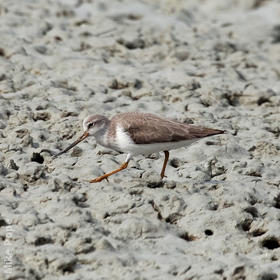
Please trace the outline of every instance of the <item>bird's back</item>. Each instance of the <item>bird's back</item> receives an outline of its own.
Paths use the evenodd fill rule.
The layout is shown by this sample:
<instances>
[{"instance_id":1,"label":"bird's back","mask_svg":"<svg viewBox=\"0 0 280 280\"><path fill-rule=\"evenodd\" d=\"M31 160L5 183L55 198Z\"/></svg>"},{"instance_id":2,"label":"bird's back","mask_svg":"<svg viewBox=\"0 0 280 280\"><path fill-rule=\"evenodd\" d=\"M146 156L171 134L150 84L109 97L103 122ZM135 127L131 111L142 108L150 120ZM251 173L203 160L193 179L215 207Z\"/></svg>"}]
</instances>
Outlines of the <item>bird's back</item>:
<instances>
[{"instance_id":1,"label":"bird's back","mask_svg":"<svg viewBox=\"0 0 280 280\"><path fill-rule=\"evenodd\" d=\"M188 140L197 139L205 137L224 133L224 131L216 129L209 128L198 126L186 124L171 120L162 118L152 114L132 112L130 113L122 113L115 116L111 119L110 126L113 126L111 130L112 132L116 131L117 126L120 125L124 131L128 133L132 140L137 144L149 144L153 143L176 142Z\"/></svg>"}]
</instances>

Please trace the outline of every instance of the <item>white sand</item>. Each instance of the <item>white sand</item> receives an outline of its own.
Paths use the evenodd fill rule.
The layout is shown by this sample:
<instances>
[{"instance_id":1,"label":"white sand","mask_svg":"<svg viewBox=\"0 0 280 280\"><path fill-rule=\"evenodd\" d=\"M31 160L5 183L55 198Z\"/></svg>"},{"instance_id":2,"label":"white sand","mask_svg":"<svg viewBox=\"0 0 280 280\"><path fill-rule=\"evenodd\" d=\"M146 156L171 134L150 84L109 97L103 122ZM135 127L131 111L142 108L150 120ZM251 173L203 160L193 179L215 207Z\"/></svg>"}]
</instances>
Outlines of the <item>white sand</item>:
<instances>
[{"instance_id":1,"label":"white sand","mask_svg":"<svg viewBox=\"0 0 280 280\"><path fill-rule=\"evenodd\" d=\"M279 126L280 120L280 1L236 1L178 1L143 1L125 0L121 1L35 0L30 1L2 0L0 5L0 234L2 242L0 250L3 263L0 267L0 279L58 279L62 280L99 279L245 279L274 280L280 273L280 162ZM54 160L50 156L64 148L82 133L82 119L89 114L97 113L112 116L117 113L129 111L148 112L197 124L227 130L228 134L203 140L189 148L172 151L165 181L161 182L158 177L164 157L154 158L137 157L132 160L128 169L99 184L90 184L85 181L118 167L126 157L96 145L93 139L82 143L72 151Z\"/></svg>"}]
</instances>

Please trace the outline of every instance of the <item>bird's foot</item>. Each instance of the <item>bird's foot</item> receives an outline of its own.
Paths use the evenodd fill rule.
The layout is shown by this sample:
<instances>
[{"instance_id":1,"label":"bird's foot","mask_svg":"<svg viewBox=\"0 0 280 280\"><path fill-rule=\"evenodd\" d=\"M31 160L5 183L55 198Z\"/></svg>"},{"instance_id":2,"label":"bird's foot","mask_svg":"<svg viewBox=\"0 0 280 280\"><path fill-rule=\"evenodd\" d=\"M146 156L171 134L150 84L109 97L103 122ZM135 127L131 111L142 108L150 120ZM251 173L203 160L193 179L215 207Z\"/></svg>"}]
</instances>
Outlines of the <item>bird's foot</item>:
<instances>
[{"instance_id":1,"label":"bird's foot","mask_svg":"<svg viewBox=\"0 0 280 280\"><path fill-rule=\"evenodd\" d=\"M117 169L105 174L101 176L91 180L90 183L95 183L100 182L105 179L109 182L107 178L112 175L126 168L127 168L128 164L128 161L127 161L121 165L120 168Z\"/></svg>"},{"instance_id":2,"label":"bird's foot","mask_svg":"<svg viewBox=\"0 0 280 280\"><path fill-rule=\"evenodd\" d=\"M108 180L106 181L109 182L108 177L108 176L109 175L105 174L101 176L96 178L89 181L91 183L95 183L103 181L104 179Z\"/></svg>"}]
</instances>

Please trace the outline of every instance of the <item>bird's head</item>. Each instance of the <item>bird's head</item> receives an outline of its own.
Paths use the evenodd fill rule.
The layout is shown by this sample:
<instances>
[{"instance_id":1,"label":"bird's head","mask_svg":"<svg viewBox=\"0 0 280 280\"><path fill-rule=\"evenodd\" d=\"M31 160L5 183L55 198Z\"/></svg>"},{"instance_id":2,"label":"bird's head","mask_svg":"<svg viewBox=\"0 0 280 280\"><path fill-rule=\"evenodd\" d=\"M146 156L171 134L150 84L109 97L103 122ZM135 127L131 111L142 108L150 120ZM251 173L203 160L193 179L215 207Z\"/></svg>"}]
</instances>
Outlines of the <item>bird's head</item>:
<instances>
[{"instance_id":1,"label":"bird's head","mask_svg":"<svg viewBox=\"0 0 280 280\"><path fill-rule=\"evenodd\" d=\"M88 135L93 135L93 136L105 127L108 122L108 120L105 116L99 115L90 115L84 119L83 124L84 133L88 133Z\"/></svg>"},{"instance_id":2,"label":"bird's head","mask_svg":"<svg viewBox=\"0 0 280 280\"><path fill-rule=\"evenodd\" d=\"M109 121L105 116L99 115L92 115L87 117L86 117L83 122L83 126L84 132L78 139L66 148L66 149L55 155L55 157L59 156L64 153L68 151L79 143L84 140L89 136L94 136L99 132L104 129L107 124Z\"/></svg>"}]
</instances>

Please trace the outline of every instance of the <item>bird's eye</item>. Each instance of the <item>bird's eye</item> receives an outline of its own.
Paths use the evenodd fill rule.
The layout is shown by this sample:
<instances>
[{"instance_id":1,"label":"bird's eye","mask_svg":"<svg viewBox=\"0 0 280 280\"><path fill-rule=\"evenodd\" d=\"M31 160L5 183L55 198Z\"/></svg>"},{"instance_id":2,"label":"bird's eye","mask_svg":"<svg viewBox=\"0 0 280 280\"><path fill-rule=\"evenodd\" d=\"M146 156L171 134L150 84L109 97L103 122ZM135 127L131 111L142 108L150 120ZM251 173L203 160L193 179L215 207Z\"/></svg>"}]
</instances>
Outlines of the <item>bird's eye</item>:
<instances>
[{"instance_id":1,"label":"bird's eye","mask_svg":"<svg viewBox=\"0 0 280 280\"><path fill-rule=\"evenodd\" d=\"M92 127L93 127L94 123L89 123L88 125L88 129Z\"/></svg>"}]
</instances>

